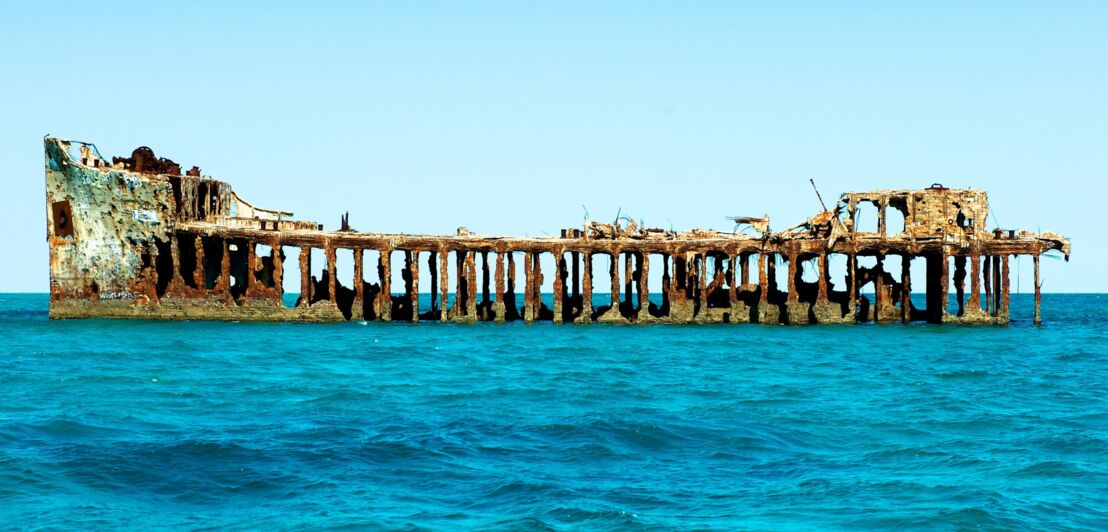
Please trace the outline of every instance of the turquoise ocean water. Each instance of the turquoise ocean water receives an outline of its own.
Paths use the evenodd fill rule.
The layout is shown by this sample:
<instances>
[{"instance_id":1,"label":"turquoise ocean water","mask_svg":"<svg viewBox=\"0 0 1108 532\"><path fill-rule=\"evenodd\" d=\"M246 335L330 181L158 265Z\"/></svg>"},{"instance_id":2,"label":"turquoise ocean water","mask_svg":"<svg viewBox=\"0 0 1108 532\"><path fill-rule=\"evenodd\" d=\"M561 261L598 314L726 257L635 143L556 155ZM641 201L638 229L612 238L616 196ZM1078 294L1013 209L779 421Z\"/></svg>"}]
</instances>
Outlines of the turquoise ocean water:
<instances>
[{"instance_id":1,"label":"turquoise ocean water","mask_svg":"<svg viewBox=\"0 0 1108 532\"><path fill-rule=\"evenodd\" d=\"M0 520L9 528L269 528L336 527L394 529L805 529L820 528L1108 529L1108 296L1046 294L1043 303L1045 326L1031 326L1029 296L1013 296L1014 323L1007 327L880 325L782 327L753 325L654 326L349 323L321 325L87 320L49 322L46 295L0 295Z\"/></svg>"}]
</instances>

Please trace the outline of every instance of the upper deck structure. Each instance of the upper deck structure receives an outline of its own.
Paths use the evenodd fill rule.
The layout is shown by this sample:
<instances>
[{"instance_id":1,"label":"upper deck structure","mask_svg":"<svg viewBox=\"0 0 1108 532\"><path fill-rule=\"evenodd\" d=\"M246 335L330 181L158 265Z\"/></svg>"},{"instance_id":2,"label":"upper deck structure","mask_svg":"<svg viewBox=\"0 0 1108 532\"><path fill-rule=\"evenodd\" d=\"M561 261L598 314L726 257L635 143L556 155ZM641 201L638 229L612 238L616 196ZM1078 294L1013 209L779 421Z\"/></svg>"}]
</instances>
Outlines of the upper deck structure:
<instances>
[{"instance_id":1,"label":"upper deck structure","mask_svg":"<svg viewBox=\"0 0 1108 532\"><path fill-rule=\"evenodd\" d=\"M103 159L93 144L46 137L47 236L50 246L50 317L59 318L96 317L281 321L400 320L655 323L757 322L794 324L914 321L1003 324L1009 321L1009 256L1031 255L1035 265L1035 321L1040 320L1039 256L1054 249L1069 257L1070 241L1058 234L986 228L988 203L985 191L941 188L844 193L834 206L789 229L773 232L768 217L733 218L743 231L692 230L683 232L644 228L626 220L608 224L587 221L581 228L563 229L558 237L527 238L474 235L463 229L450 236L372 233L350 230L345 218L339 231L325 231L320 224L292 219L293 213L256 207L239 196L228 183L202 176L197 166L182 173L180 166L142 146L126 158ZM353 252L354 274L349 280L335 277L335 257L339 249ZM871 204L877 212L876 231L861 231L855 223L860 205ZM290 273L299 276L300 292L296 305L284 305L283 278ZM554 276L552 305L547 308L539 294L545 274ZM909 263L916 258L926 261L926 278L911 282ZM835 255L846 257L846 273L833 280L828 264ZM318 278L312 275L312 249L322 250L326 261ZM903 230L891 235L885 220L895 210L903 219ZM609 292L594 298L595 275L606 275ZM884 271L885 257L900 255L901 271ZM374 282L367 281L365 256L376 255ZM593 258L608 255L608 272L594 272ZM649 268L661 268L661 286L649 286ZM391 287L393 267L402 268L403 287ZM553 256L554 271L542 272L540 257ZM910 299L913 286L926 294L924 306ZM787 268L786 282L779 286L776 268ZM419 281L429 282L430 294L420 294ZM298 259L289 262L284 250L291 246ZM420 297L430 297L430 306L420 306Z\"/></svg>"}]
</instances>

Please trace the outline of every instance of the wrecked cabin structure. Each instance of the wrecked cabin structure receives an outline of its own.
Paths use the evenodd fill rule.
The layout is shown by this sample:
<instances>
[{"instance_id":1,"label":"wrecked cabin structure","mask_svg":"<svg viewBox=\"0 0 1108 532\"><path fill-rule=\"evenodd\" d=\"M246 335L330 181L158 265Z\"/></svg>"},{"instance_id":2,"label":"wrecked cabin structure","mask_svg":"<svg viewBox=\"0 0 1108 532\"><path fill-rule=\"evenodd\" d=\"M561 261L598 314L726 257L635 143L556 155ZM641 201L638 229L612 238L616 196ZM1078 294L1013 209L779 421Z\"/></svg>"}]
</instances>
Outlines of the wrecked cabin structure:
<instances>
[{"instance_id":1,"label":"wrecked cabin structure","mask_svg":"<svg viewBox=\"0 0 1108 532\"><path fill-rule=\"evenodd\" d=\"M229 184L203 176L196 166L182 174L180 166L142 146L129 157L106 161L91 143L45 138L48 237L50 253L50 317L57 318L95 317L280 321L400 320L653 323L755 322L796 324L913 321L1004 324L1009 321L1009 257L1032 255L1035 267L1035 321L1040 320L1039 256L1054 249L1069 257L1070 241L1056 234L984 229L989 209L985 192L942 188L845 193L834 206L787 230L771 232L768 218L734 218L747 229L729 233L707 230L679 232L641 228L633 223L586 223L583 228L564 229L559 237L528 238L478 236L461 229L452 237L350 231L346 217L339 231L324 231L320 224L289 219L293 213L259 208L242 199ZM865 203L877 207L877 231L864 232L855 227L857 208ZM335 277L336 251L351 250L355 269L350 280ZM283 278L299 274L300 297L293 306L283 303ZM846 274L832 282L828 264L835 254L846 258ZM886 214L894 210L903 215L904 230L891 235L886 229ZM545 275L553 275L552 307L544 304L539 292ZM312 249L323 250L325 265L319 278L311 275ZM910 280L911 259L926 261L926 279ZM900 271L884 271L884 260L893 254L902 257ZM592 268L595 257L609 256L607 277ZM648 286L649 268L662 268L661 286ZM924 288L925 304L918 307L909 298L912 288ZM542 272L540 256L553 256L554 271ZM403 287L392 287L393 268L402 268ZM610 294L594 296L596 283L610 284ZM376 270L377 283L365 281L366 266ZM779 286L777 268L788 268L784 286ZM420 281L430 283L430 294L420 294ZM372 252L378 257L375 265L363 260ZM430 297L430 307L420 308L423 297ZM956 308L948 299L953 288Z\"/></svg>"}]
</instances>

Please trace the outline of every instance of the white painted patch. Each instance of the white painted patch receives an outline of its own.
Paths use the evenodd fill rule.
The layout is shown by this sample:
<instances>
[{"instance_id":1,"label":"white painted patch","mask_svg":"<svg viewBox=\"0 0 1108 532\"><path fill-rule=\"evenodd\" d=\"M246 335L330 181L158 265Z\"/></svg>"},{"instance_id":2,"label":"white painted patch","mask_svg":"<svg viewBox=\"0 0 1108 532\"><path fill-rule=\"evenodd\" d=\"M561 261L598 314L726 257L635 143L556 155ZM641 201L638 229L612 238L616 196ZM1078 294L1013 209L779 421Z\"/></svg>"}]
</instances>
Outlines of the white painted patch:
<instances>
[{"instance_id":1,"label":"white painted patch","mask_svg":"<svg viewBox=\"0 0 1108 532\"><path fill-rule=\"evenodd\" d=\"M159 222L157 214L153 211L145 209L134 209L133 214L135 221L140 222L154 224L158 224Z\"/></svg>"}]
</instances>

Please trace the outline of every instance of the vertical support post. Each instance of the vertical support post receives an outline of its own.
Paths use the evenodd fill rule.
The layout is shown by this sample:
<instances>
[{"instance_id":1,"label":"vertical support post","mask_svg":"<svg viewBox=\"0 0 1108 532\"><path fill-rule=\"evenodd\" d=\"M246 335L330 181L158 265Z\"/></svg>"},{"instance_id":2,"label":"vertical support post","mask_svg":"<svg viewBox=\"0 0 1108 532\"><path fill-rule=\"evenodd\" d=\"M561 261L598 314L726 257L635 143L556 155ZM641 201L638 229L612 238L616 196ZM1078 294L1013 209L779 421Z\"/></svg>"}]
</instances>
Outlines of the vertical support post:
<instances>
[{"instance_id":1,"label":"vertical support post","mask_svg":"<svg viewBox=\"0 0 1108 532\"><path fill-rule=\"evenodd\" d=\"M196 251L196 263L193 275L194 282L199 289L207 291L206 280L206 275L204 263L204 250L202 237L198 235L195 238L194 246Z\"/></svg>"},{"instance_id":2,"label":"vertical support post","mask_svg":"<svg viewBox=\"0 0 1108 532\"><path fill-rule=\"evenodd\" d=\"M537 320L541 318L541 313L542 303L541 292L543 277L541 270L541 252L535 252L532 258L532 263L534 280L532 286L533 291L532 300L534 304L533 319Z\"/></svg>"},{"instance_id":3,"label":"vertical support post","mask_svg":"<svg viewBox=\"0 0 1108 532\"><path fill-rule=\"evenodd\" d=\"M283 283L283 265L284 259L279 238L275 237L271 244L273 263L273 270L274 292L275 302L278 307L283 307L283 296L284 292Z\"/></svg>"},{"instance_id":4,"label":"vertical support post","mask_svg":"<svg viewBox=\"0 0 1108 532\"><path fill-rule=\"evenodd\" d=\"M433 319L438 307L438 252L434 250L429 251L427 266L430 279L430 310L429 314Z\"/></svg>"},{"instance_id":5,"label":"vertical support post","mask_svg":"<svg viewBox=\"0 0 1108 532\"><path fill-rule=\"evenodd\" d=\"M649 253L643 251L636 256L639 263L638 272L638 285L637 289L638 299L638 304L636 308L636 317L645 317L649 315L649 291L648 287L649 265Z\"/></svg>"},{"instance_id":6,"label":"vertical support post","mask_svg":"<svg viewBox=\"0 0 1108 532\"><path fill-rule=\"evenodd\" d=\"M1001 265L1002 269L1001 278L1001 300L1000 305L1002 318L1007 321L1010 315L1010 286L1009 263L1009 255L1006 254L1001 257Z\"/></svg>"},{"instance_id":7,"label":"vertical support post","mask_svg":"<svg viewBox=\"0 0 1108 532\"><path fill-rule=\"evenodd\" d=\"M661 254L663 267L661 292L662 298L662 305L668 316L668 312L671 310L672 282L672 277L670 271L670 256L667 254Z\"/></svg>"},{"instance_id":8,"label":"vertical support post","mask_svg":"<svg viewBox=\"0 0 1108 532\"><path fill-rule=\"evenodd\" d=\"M465 262L466 270L466 286L467 290L466 299L466 315L469 320L477 320L477 300L476 261L476 252L471 250L466 253L466 258Z\"/></svg>"},{"instance_id":9,"label":"vertical support post","mask_svg":"<svg viewBox=\"0 0 1108 532\"><path fill-rule=\"evenodd\" d=\"M504 255L503 251L496 251L495 276L495 285L496 299L493 306L496 322L504 323L505 319L506 306L505 303L505 286Z\"/></svg>"},{"instance_id":10,"label":"vertical support post","mask_svg":"<svg viewBox=\"0 0 1108 532\"><path fill-rule=\"evenodd\" d=\"M878 232L882 241L886 240L887 236L886 220L886 216L888 204L888 200L887 197L882 197L878 206Z\"/></svg>"},{"instance_id":11,"label":"vertical support post","mask_svg":"<svg viewBox=\"0 0 1108 532\"><path fill-rule=\"evenodd\" d=\"M874 293L873 322L878 323L882 321L881 311L888 303L885 297L884 272L884 255L879 252L876 256L876 260L874 280Z\"/></svg>"},{"instance_id":12,"label":"vertical support post","mask_svg":"<svg viewBox=\"0 0 1108 532\"><path fill-rule=\"evenodd\" d=\"M534 319L534 305L533 296L534 274L532 265L534 258L531 251L524 252L524 272L525 276L524 297L524 319L525 323L531 323Z\"/></svg>"},{"instance_id":13,"label":"vertical support post","mask_svg":"<svg viewBox=\"0 0 1108 532\"><path fill-rule=\"evenodd\" d=\"M901 302L901 318L902 322L907 323L911 321L911 312L912 308L911 297L911 288L910 269L911 255L906 253L901 256L901 289L902 291L900 296Z\"/></svg>"},{"instance_id":14,"label":"vertical support post","mask_svg":"<svg viewBox=\"0 0 1108 532\"><path fill-rule=\"evenodd\" d=\"M243 297L249 299L251 290L255 284L255 276L256 262L257 260L255 242L252 240L247 240L245 245L247 246L247 252L246 285Z\"/></svg>"},{"instance_id":15,"label":"vertical support post","mask_svg":"<svg viewBox=\"0 0 1108 532\"><path fill-rule=\"evenodd\" d=\"M634 307L631 305L633 297L632 297L634 281L633 283L632 262L632 252L623 252L624 272L624 278L623 299L627 308L633 311Z\"/></svg>"},{"instance_id":16,"label":"vertical support post","mask_svg":"<svg viewBox=\"0 0 1108 532\"><path fill-rule=\"evenodd\" d=\"M364 273L363 269L364 265L363 261L364 250L360 248L353 249L354 271L353 282L355 293L355 297L352 312L352 316L365 320L364 311L364 286L363 277Z\"/></svg>"},{"instance_id":17,"label":"vertical support post","mask_svg":"<svg viewBox=\"0 0 1108 532\"><path fill-rule=\"evenodd\" d=\"M565 267L564 258L564 251L560 248L556 247L554 250L555 272L555 277L553 281L553 315L552 319L554 323L563 323L563 306L564 284Z\"/></svg>"},{"instance_id":18,"label":"vertical support post","mask_svg":"<svg viewBox=\"0 0 1108 532\"><path fill-rule=\"evenodd\" d=\"M584 323L588 323L592 321L593 308L592 301L593 292L592 275L592 256L591 252L587 251L582 254L582 266L583 270L582 277L582 309L578 320Z\"/></svg>"},{"instance_id":19,"label":"vertical support post","mask_svg":"<svg viewBox=\"0 0 1108 532\"><path fill-rule=\"evenodd\" d=\"M1040 311L1041 303L1040 263L1040 258L1038 252L1033 256L1034 272L1034 322L1036 325L1041 324L1041 315Z\"/></svg>"},{"instance_id":20,"label":"vertical support post","mask_svg":"<svg viewBox=\"0 0 1108 532\"><path fill-rule=\"evenodd\" d=\"M993 313L993 257L990 255L985 255L985 265L983 269L984 274L985 294L985 313L992 317Z\"/></svg>"},{"instance_id":21,"label":"vertical support post","mask_svg":"<svg viewBox=\"0 0 1108 532\"><path fill-rule=\"evenodd\" d=\"M466 264L465 257L466 251L458 249L455 253L455 258L457 278L455 282L455 292L452 318L455 320L461 320L465 315L467 306L465 301L467 292L466 285Z\"/></svg>"},{"instance_id":22,"label":"vertical support post","mask_svg":"<svg viewBox=\"0 0 1108 532\"><path fill-rule=\"evenodd\" d=\"M941 306L941 321L945 322L948 315L947 309L949 300L949 261L945 246L941 253L941 273L940 284Z\"/></svg>"},{"instance_id":23,"label":"vertical support post","mask_svg":"<svg viewBox=\"0 0 1108 532\"><path fill-rule=\"evenodd\" d=\"M816 302L821 303L828 303L828 258L826 252L820 252L818 256L818 276L817 295Z\"/></svg>"},{"instance_id":24,"label":"vertical support post","mask_svg":"<svg viewBox=\"0 0 1108 532\"><path fill-rule=\"evenodd\" d=\"M440 290L439 301L439 318L440 322L444 322L448 321L450 314L448 296L449 298L449 275L448 271L450 250L444 248L441 253L438 266L441 280L439 290Z\"/></svg>"},{"instance_id":25,"label":"vertical support post","mask_svg":"<svg viewBox=\"0 0 1108 532\"><path fill-rule=\"evenodd\" d=\"M697 293L699 277L697 266L697 255L693 253L686 253L684 257L686 288L684 295L687 300L691 299L695 304L697 297Z\"/></svg>"},{"instance_id":26,"label":"vertical support post","mask_svg":"<svg viewBox=\"0 0 1108 532\"><path fill-rule=\"evenodd\" d=\"M737 300L737 285L741 283L740 272L737 268L739 257L737 253L732 252L728 258L728 273L729 277L728 284L728 314L730 322L735 322L735 317L730 314L735 308Z\"/></svg>"},{"instance_id":27,"label":"vertical support post","mask_svg":"<svg viewBox=\"0 0 1108 532\"><path fill-rule=\"evenodd\" d=\"M310 246L300 246L299 265L301 277L300 297L298 306L306 307L310 305L312 293L311 295L310 268L311 264L310 257Z\"/></svg>"},{"instance_id":28,"label":"vertical support post","mask_svg":"<svg viewBox=\"0 0 1108 532\"><path fill-rule=\"evenodd\" d=\"M411 322L418 322L420 318L419 313L419 291L418 287L419 277L419 250L412 250L406 252L409 258L408 264L410 281L409 285L409 294L412 315Z\"/></svg>"},{"instance_id":29,"label":"vertical support post","mask_svg":"<svg viewBox=\"0 0 1108 532\"><path fill-rule=\"evenodd\" d=\"M709 254L703 252L698 254L698 262L699 266L698 277L698 313L706 317L708 316L707 306L708 286L707 274Z\"/></svg>"},{"instance_id":30,"label":"vertical support post","mask_svg":"<svg viewBox=\"0 0 1108 532\"><path fill-rule=\"evenodd\" d=\"M993 300L994 315L998 316L998 317L1002 315L1001 301L1002 301L1002 284L1001 269L1002 255L995 255L993 259Z\"/></svg>"},{"instance_id":31,"label":"vertical support post","mask_svg":"<svg viewBox=\"0 0 1108 532\"><path fill-rule=\"evenodd\" d=\"M172 268L171 285L180 285L183 278L180 272L180 261L179 236L176 234L171 234L169 237L171 256Z\"/></svg>"},{"instance_id":32,"label":"vertical support post","mask_svg":"<svg viewBox=\"0 0 1108 532\"><path fill-rule=\"evenodd\" d=\"M328 282L328 300L331 304L335 304L336 300L336 281L335 277L336 273L336 249L328 242L325 248L325 254L327 266Z\"/></svg>"},{"instance_id":33,"label":"vertical support post","mask_svg":"<svg viewBox=\"0 0 1108 532\"><path fill-rule=\"evenodd\" d=\"M491 273L489 269L488 252L487 250L481 251L482 273L482 307L486 309L486 314L490 308L491 310L490 281Z\"/></svg>"},{"instance_id":34,"label":"vertical support post","mask_svg":"<svg viewBox=\"0 0 1108 532\"><path fill-rule=\"evenodd\" d=\"M379 264L378 268L381 287L381 290L378 296L380 304L380 319L387 322L391 321L392 309L391 286L391 248L383 248L379 250Z\"/></svg>"},{"instance_id":35,"label":"vertical support post","mask_svg":"<svg viewBox=\"0 0 1108 532\"><path fill-rule=\"evenodd\" d=\"M741 274L741 278L737 283L741 286L749 284L750 275L749 254L739 254L739 261Z\"/></svg>"},{"instance_id":36,"label":"vertical support post","mask_svg":"<svg viewBox=\"0 0 1108 532\"><path fill-rule=\"evenodd\" d=\"M516 270L515 265L514 254L510 249L507 253L507 287L504 293L505 309L505 320L509 317L514 320L519 318L515 295L516 285Z\"/></svg>"},{"instance_id":37,"label":"vertical support post","mask_svg":"<svg viewBox=\"0 0 1108 532\"><path fill-rule=\"evenodd\" d=\"M761 305L767 304L768 298L768 262L767 255L763 250L758 253L759 294L759 300Z\"/></svg>"},{"instance_id":38,"label":"vertical support post","mask_svg":"<svg viewBox=\"0 0 1108 532\"><path fill-rule=\"evenodd\" d=\"M226 239L222 239L222 244L221 273L219 285L220 292L221 292L226 300L230 301L232 297L230 290L230 256L229 243Z\"/></svg>"},{"instance_id":39,"label":"vertical support post","mask_svg":"<svg viewBox=\"0 0 1108 532\"><path fill-rule=\"evenodd\" d=\"M967 306L970 312L975 315L979 315L981 310L980 303L980 291L981 259L977 251L972 251L969 257L970 265L971 292L967 302Z\"/></svg>"},{"instance_id":40,"label":"vertical support post","mask_svg":"<svg viewBox=\"0 0 1108 532\"><path fill-rule=\"evenodd\" d=\"M798 303L798 297L797 282L798 272L797 263L798 255L794 252L787 254L788 266L788 277L787 275L788 291L787 302L790 306Z\"/></svg>"},{"instance_id":41,"label":"vertical support post","mask_svg":"<svg viewBox=\"0 0 1108 532\"><path fill-rule=\"evenodd\" d=\"M611 295L610 293L611 307L610 312L615 316L620 315L620 286L619 269L618 267L620 254L618 249L614 249L610 256Z\"/></svg>"},{"instance_id":42,"label":"vertical support post","mask_svg":"<svg viewBox=\"0 0 1108 532\"><path fill-rule=\"evenodd\" d=\"M849 281L848 284L848 311L850 315L856 317L857 307L857 292L858 288L857 269L857 255L851 252L847 257L847 265Z\"/></svg>"}]
</instances>

